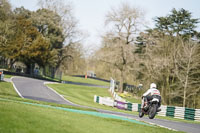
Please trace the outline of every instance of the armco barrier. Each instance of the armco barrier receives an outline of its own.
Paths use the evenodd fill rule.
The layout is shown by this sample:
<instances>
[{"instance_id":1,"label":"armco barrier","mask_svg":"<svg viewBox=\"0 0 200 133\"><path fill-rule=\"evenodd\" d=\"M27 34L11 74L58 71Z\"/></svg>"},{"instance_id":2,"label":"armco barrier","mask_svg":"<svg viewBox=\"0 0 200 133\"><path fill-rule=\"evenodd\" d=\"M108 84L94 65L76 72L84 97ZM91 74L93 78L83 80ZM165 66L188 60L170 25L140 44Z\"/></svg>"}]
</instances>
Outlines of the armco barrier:
<instances>
[{"instance_id":1,"label":"armco barrier","mask_svg":"<svg viewBox=\"0 0 200 133\"><path fill-rule=\"evenodd\" d=\"M125 102L115 100L116 104L116 107L119 109L126 110L127 108L127 103Z\"/></svg>"},{"instance_id":2,"label":"armco barrier","mask_svg":"<svg viewBox=\"0 0 200 133\"><path fill-rule=\"evenodd\" d=\"M114 107L114 100L112 100L112 99L107 97L105 98L100 97L100 102L98 103L109 106Z\"/></svg>"},{"instance_id":3,"label":"armco barrier","mask_svg":"<svg viewBox=\"0 0 200 133\"><path fill-rule=\"evenodd\" d=\"M196 109L195 112L195 121L199 121L200 123L200 109Z\"/></svg>"},{"instance_id":4,"label":"armco barrier","mask_svg":"<svg viewBox=\"0 0 200 133\"><path fill-rule=\"evenodd\" d=\"M174 117L180 119L184 119L184 115L185 109L184 107L175 107Z\"/></svg>"},{"instance_id":5,"label":"armco barrier","mask_svg":"<svg viewBox=\"0 0 200 133\"><path fill-rule=\"evenodd\" d=\"M114 100L108 97L104 97L96 96L95 94L94 98L94 102L104 105L114 107Z\"/></svg>"},{"instance_id":6,"label":"armco barrier","mask_svg":"<svg viewBox=\"0 0 200 133\"><path fill-rule=\"evenodd\" d=\"M96 96L95 94L94 98L94 102L99 103L99 96Z\"/></svg>"},{"instance_id":7,"label":"armco barrier","mask_svg":"<svg viewBox=\"0 0 200 133\"><path fill-rule=\"evenodd\" d=\"M184 117L184 119L189 120L195 120L195 117L194 119L195 115L195 109L189 108L185 108Z\"/></svg>"},{"instance_id":8,"label":"armco barrier","mask_svg":"<svg viewBox=\"0 0 200 133\"><path fill-rule=\"evenodd\" d=\"M161 107L161 111L159 112L158 113L159 116L166 116L167 108L167 106L163 105L161 105L160 109Z\"/></svg>"},{"instance_id":9,"label":"armco barrier","mask_svg":"<svg viewBox=\"0 0 200 133\"><path fill-rule=\"evenodd\" d=\"M167 106L167 109L166 116L174 117L175 109L175 107L169 106Z\"/></svg>"},{"instance_id":10,"label":"armco barrier","mask_svg":"<svg viewBox=\"0 0 200 133\"><path fill-rule=\"evenodd\" d=\"M132 108L133 104L131 103L127 103L127 110L132 111Z\"/></svg>"},{"instance_id":11,"label":"armco barrier","mask_svg":"<svg viewBox=\"0 0 200 133\"><path fill-rule=\"evenodd\" d=\"M138 105L137 103L132 103L132 111L138 111L139 106Z\"/></svg>"}]
</instances>

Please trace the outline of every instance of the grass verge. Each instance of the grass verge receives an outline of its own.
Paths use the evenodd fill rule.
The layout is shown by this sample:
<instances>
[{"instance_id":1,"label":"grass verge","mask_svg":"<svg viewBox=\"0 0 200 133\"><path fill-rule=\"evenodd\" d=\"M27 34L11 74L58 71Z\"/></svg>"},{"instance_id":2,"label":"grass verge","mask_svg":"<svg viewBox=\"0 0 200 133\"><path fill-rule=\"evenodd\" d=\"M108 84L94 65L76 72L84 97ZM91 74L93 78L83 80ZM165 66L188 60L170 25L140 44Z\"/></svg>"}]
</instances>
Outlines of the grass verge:
<instances>
[{"instance_id":1,"label":"grass verge","mask_svg":"<svg viewBox=\"0 0 200 133\"><path fill-rule=\"evenodd\" d=\"M16 133L20 132L21 133L31 132L38 133L45 132L52 133L56 132L63 133L69 132L70 133L78 133L82 132L87 133L94 133L92 132L101 133L108 133L123 132L130 133L134 132L135 133L147 132L161 133L159 132L166 133L171 133L175 132L163 128L157 127L151 127L137 124L126 121L109 118L103 118L95 116L77 113L50 108L35 106L27 104L22 104L21 102L5 101L0 100L0 128L0 132L5 133ZM23 101L35 103L41 103L46 105L63 106L69 108L75 108L65 105L61 105L50 103L36 101L25 99L19 98L16 93L12 87L11 83L0 82L0 93L1 91L0 97L3 98L15 100L19 101Z\"/></svg>"},{"instance_id":2,"label":"grass verge","mask_svg":"<svg viewBox=\"0 0 200 133\"><path fill-rule=\"evenodd\" d=\"M155 127L150 127L129 122L120 120L112 119L108 118L104 118L88 115L59 110L49 108L37 107L30 105L25 105L18 103L0 101L0 111L1 109L0 116L0 132L7 133L13 133L22 132L20 133L31 132L38 133L45 132L52 133L56 132L63 133L69 132L70 133L82 133L80 132L89 133L108 133L123 132L130 133L134 132L135 133L148 132L161 133L159 132L166 133L171 133L175 132L163 128Z\"/></svg>"},{"instance_id":3,"label":"grass verge","mask_svg":"<svg viewBox=\"0 0 200 133\"><path fill-rule=\"evenodd\" d=\"M4 78L10 78L14 75L5 74L4 73Z\"/></svg>"},{"instance_id":4,"label":"grass verge","mask_svg":"<svg viewBox=\"0 0 200 133\"><path fill-rule=\"evenodd\" d=\"M105 86L109 86L111 84L107 82L106 82L93 79L87 78L87 79L79 77L67 76L63 76L62 79L63 80L75 82L85 83L99 85Z\"/></svg>"}]
</instances>

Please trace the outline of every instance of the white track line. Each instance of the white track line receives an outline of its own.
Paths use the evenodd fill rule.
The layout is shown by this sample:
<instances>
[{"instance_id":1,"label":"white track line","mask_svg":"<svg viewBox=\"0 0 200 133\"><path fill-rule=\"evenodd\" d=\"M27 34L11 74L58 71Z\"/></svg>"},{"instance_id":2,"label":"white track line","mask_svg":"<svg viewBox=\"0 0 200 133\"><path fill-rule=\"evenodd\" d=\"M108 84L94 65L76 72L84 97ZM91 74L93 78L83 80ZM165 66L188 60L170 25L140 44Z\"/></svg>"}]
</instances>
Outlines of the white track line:
<instances>
[{"instance_id":1,"label":"white track line","mask_svg":"<svg viewBox=\"0 0 200 133\"><path fill-rule=\"evenodd\" d=\"M15 85L13 81L13 78L16 76L12 77L11 78L11 82L14 88L18 95L22 98L24 98L18 90Z\"/></svg>"}]
</instances>

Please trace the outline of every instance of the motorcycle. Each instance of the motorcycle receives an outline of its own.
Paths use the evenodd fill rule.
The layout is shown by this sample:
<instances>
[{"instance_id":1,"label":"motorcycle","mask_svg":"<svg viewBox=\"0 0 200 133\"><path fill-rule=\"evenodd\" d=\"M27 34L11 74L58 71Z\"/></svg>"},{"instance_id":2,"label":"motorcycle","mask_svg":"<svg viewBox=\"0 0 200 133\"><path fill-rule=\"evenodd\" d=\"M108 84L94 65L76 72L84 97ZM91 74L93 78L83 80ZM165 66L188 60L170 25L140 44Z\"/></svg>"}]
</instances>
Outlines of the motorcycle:
<instances>
[{"instance_id":1,"label":"motorcycle","mask_svg":"<svg viewBox=\"0 0 200 133\"><path fill-rule=\"evenodd\" d=\"M158 98L154 98L148 102L145 102L144 104L144 108L141 108L139 112L139 117L141 118L145 115L143 114L148 115L149 119L153 119L155 116L157 112L161 111L161 110L157 108L159 108L158 103L159 103L159 99Z\"/></svg>"}]
</instances>

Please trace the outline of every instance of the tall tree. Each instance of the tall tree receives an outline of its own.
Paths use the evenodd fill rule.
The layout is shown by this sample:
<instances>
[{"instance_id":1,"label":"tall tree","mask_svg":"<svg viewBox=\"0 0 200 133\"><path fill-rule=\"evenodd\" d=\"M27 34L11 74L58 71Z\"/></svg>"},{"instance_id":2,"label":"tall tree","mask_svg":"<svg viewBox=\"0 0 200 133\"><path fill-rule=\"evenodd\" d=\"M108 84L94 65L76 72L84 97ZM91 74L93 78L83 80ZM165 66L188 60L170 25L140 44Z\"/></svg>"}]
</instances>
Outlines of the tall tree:
<instances>
[{"instance_id":1,"label":"tall tree","mask_svg":"<svg viewBox=\"0 0 200 133\"><path fill-rule=\"evenodd\" d=\"M63 45L64 39L63 30L60 24L61 19L59 15L52 11L47 9L40 9L33 13L32 18L34 26L35 26L42 35L50 40L51 46L51 50L56 49L60 49L62 48L64 44Z\"/></svg>"},{"instance_id":2,"label":"tall tree","mask_svg":"<svg viewBox=\"0 0 200 133\"><path fill-rule=\"evenodd\" d=\"M143 18L144 14L143 13L140 9L133 7L132 7L127 3L123 3L117 8L113 8L106 16L106 20L105 22L106 26L110 27L113 29L107 33L104 38L104 48L103 48L107 53L108 54L104 53L102 59L101 57L101 61L106 62L113 65L114 67L118 69L121 74L120 78L121 90L119 91L122 91L122 86L123 84L126 80L126 73L131 70L131 65L134 61L134 49L133 45L135 40L135 38L139 31L140 27L143 22Z\"/></svg>"},{"instance_id":3,"label":"tall tree","mask_svg":"<svg viewBox=\"0 0 200 133\"><path fill-rule=\"evenodd\" d=\"M47 10L51 11L51 14L54 14L53 18L55 18L55 14L56 14L60 17L58 21L58 18L56 22L57 29L60 28L59 30L62 30L62 36L59 40L61 41L62 39L62 48L61 46L58 50L57 48L57 63L56 68L57 70L64 61L72 58L72 55L69 55L71 54L66 52L69 51L70 47L74 47L70 45L79 44L82 39L82 35L80 31L78 30L77 25L77 21L74 16L72 12L73 9L70 2L65 1L61 0L38 0L38 4L42 9L43 10ZM53 16L49 16L47 17L51 17ZM47 13L46 17L48 15ZM55 36L57 35L56 33ZM40 20L39 22L41 22Z\"/></svg>"},{"instance_id":4,"label":"tall tree","mask_svg":"<svg viewBox=\"0 0 200 133\"><path fill-rule=\"evenodd\" d=\"M13 15L11 10L11 6L9 2L6 0L0 0L0 56L1 56L5 58L7 57L5 57L8 51L4 51L4 49L6 46L9 39L9 34L10 36L11 32L9 29L12 22L11 20Z\"/></svg>"},{"instance_id":5,"label":"tall tree","mask_svg":"<svg viewBox=\"0 0 200 133\"><path fill-rule=\"evenodd\" d=\"M30 65L37 63L42 66L45 62L46 63L47 58L46 60L47 55L51 55L49 52L49 41L44 38L38 31L36 27L33 26L31 19L31 12L27 10L22 7L23 8L17 8L14 12L14 16L12 20L13 22L9 28L8 30L12 32L9 34L7 43L6 44L4 48L3 46L3 51L7 51L6 55L5 56L10 59L11 66L16 61L20 61L24 62L27 66L28 70L28 73L30 73Z\"/></svg>"},{"instance_id":6,"label":"tall tree","mask_svg":"<svg viewBox=\"0 0 200 133\"><path fill-rule=\"evenodd\" d=\"M196 32L197 23L200 21L197 19L192 18L192 13L182 8L179 10L178 11L174 8L173 10L172 8L171 14L168 15L164 17L156 17L155 21L156 23L156 29L157 29L162 32L166 33L170 35L181 36L187 39L196 35L197 35L197 30Z\"/></svg>"}]
</instances>

